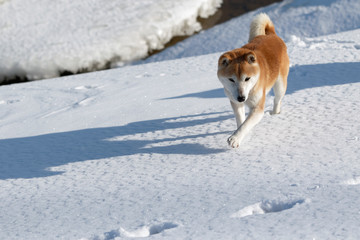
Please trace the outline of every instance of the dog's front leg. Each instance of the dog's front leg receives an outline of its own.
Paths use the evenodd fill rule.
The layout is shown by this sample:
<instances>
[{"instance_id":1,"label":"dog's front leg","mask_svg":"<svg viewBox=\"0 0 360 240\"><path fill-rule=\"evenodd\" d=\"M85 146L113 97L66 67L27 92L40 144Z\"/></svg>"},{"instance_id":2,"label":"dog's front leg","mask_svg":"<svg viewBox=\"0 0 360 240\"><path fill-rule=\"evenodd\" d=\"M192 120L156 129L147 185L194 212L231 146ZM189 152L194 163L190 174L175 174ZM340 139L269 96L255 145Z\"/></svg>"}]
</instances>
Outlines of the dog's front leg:
<instances>
[{"instance_id":1,"label":"dog's front leg","mask_svg":"<svg viewBox=\"0 0 360 240\"><path fill-rule=\"evenodd\" d=\"M239 147L239 144L248 133L262 118L264 114L264 108L262 107L258 107L251 109L251 110L248 117L245 121L228 139L228 143L231 147L235 148Z\"/></svg>"},{"instance_id":2,"label":"dog's front leg","mask_svg":"<svg viewBox=\"0 0 360 240\"><path fill-rule=\"evenodd\" d=\"M244 103L233 103L231 100L230 102L236 119L237 127L238 128L244 123L245 119L245 108Z\"/></svg>"}]
</instances>

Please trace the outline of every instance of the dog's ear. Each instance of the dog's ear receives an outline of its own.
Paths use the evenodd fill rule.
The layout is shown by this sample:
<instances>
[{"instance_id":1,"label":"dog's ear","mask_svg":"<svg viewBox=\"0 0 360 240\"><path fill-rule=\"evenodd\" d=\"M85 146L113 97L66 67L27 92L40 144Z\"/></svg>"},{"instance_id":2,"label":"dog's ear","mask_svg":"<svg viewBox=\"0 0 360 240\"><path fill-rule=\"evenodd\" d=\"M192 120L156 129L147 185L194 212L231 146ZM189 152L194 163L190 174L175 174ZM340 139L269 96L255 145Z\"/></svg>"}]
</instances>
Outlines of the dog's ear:
<instances>
[{"instance_id":1,"label":"dog's ear","mask_svg":"<svg viewBox=\"0 0 360 240\"><path fill-rule=\"evenodd\" d=\"M252 64L256 62L256 59L255 54L251 53L246 56L248 57L246 57L249 64Z\"/></svg>"},{"instance_id":2,"label":"dog's ear","mask_svg":"<svg viewBox=\"0 0 360 240\"><path fill-rule=\"evenodd\" d=\"M221 56L219 60L219 66L227 67L230 63L231 61L228 57L224 56Z\"/></svg>"}]
</instances>

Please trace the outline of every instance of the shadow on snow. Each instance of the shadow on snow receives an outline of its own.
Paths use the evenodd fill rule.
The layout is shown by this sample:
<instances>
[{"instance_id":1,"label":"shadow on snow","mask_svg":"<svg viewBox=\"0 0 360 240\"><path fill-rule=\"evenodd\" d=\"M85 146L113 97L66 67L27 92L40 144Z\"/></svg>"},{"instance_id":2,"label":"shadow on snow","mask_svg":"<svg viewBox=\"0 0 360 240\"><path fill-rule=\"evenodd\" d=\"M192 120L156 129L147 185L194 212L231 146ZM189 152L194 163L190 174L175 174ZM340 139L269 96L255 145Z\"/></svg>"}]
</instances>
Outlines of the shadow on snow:
<instances>
[{"instance_id":1,"label":"shadow on snow","mask_svg":"<svg viewBox=\"0 0 360 240\"><path fill-rule=\"evenodd\" d=\"M171 145L145 147L148 145L184 139L192 139L204 137L211 135L206 133L194 135L157 139L153 137L149 139L134 138L135 134L149 134L161 130L178 129L230 119L231 115L219 116L219 113L197 115L187 116L180 118L168 118L136 122L130 123L124 126L88 129L67 132L48 134L37 136L0 140L0 179L44 177L59 174L59 172L48 171L47 168L63 165L68 163L106 158L112 157L151 153L166 154L200 155L217 153L225 151L224 149L218 149L208 148L194 141L196 143L174 143Z\"/></svg>"},{"instance_id":2,"label":"shadow on snow","mask_svg":"<svg viewBox=\"0 0 360 240\"><path fill-rule=\"evenodd\" d=\"M89 129L30 137L0 140L0 179L42 177L60 174L56 172L47 171L48 168L75 162L113 157L147 153L197 155L217 153L225 151L224 149L214 149L208 148L198 143L183 143L153 147L145 147L148 145L184 139L192 139L209 136L209 133L163 139L127 139L110 141L107 139L150 133L160 130L165 130L189 127L208 123L221 121L232 118L232 114L224 116L211 116L214 114L200 114L202 115L183 116L181 122L176 118L169 118L136 122L130 123L124 126ZM359 62L351 63L337 63L295 66L290 69L287 94L291 94L299 90L310 88L355 83L359 82L360 66ZM193 97L198 98L219 98L224 97L223 88L174 97L170 99Z\"/></svg>"},{"instance_id":3,"label":"shadow on snow","mask_svg":"<svg viewBox=\"0 0 360 240\"><path fill-rule=\"evenodd\" d=\"M346 63L332 63L324 64L308 65L304 65L294 66L290 68L288 79L288 86L286 94L291 94L299 90L310 88L320 87L325 86L330 86L360 82L359 78L360 70L360 62L350 62ZM221 98L225 97L223 88L219 88L206 91L195 93L187 94L166 99L191 98ZM272 96L273 94L271 91L270 93Z\"/></svg>"}]
</instances>

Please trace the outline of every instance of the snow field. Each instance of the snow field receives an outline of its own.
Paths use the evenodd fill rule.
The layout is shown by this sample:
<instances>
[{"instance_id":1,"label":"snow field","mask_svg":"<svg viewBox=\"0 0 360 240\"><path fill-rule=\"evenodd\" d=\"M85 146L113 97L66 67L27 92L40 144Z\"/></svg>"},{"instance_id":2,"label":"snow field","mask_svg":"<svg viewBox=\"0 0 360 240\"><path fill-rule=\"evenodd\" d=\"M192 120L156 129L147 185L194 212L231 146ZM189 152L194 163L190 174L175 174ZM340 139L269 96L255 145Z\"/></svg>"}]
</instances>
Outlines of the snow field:
<instances>
[{"instance_id":1,"label":"snow field","mask_svg":"<svg viewBox=\"0 0 360 240\"><path fill-rule=\"evenodd\" d=\"M288 90L284 100L281 114L271 117L273 94L268 95L264 119L251 131L238 150L229 149L226 140L236 126L230 106L216 77L216 66L219 53L195 57L16 85L0 87L1 122L0 157L2 164L0 171L0 230L0 239L130 239L136 237L155 239L271 239L308 238L323 239L356 239L360 237L358 226L360 220L359 207L359 123L358 118L360 86L358 79L360 64L359 37L343 42L343 36L359 36L358 30L319 38L294 38L288 44L292 65L290 70Z\"/></svg>"},{"instance_id":2,"label":"snow field","mask_svg":"<svg viewBox=\"0 0 360 240\"><path fill-rule=\"evenodd\" d=\"M54 79L0 87L0 239L60 239L107 240L140 238L151 239L359 239L360 205L359 125L360 69L360 41L358 1L315 1L307 2L294 0L272 5L262 10L270 15L280 36L287 33L285 37L291 62L287 93L284 99L281 114L271 116L273 97L271 92L267 98L264 118L244 140L239 149L230 149L225 142L236 126L231 108L216 76L217 60L222 50L213 46L231 49L233 42L238 47L243 44L242 38L231 34L241 21L246 30L253 13L209 32L222 31L215 37L205 32L195 37L210 39L212 43L200 40L202 49L195 44L192 53L208 49L219 53ZM8 7L20 1L0 1L0 7ZM29 2L36 13L36 2ZM3 31L12 29L3 23ZM186 53L185 42L179 45Z\"/></svg>"}]
</instances>

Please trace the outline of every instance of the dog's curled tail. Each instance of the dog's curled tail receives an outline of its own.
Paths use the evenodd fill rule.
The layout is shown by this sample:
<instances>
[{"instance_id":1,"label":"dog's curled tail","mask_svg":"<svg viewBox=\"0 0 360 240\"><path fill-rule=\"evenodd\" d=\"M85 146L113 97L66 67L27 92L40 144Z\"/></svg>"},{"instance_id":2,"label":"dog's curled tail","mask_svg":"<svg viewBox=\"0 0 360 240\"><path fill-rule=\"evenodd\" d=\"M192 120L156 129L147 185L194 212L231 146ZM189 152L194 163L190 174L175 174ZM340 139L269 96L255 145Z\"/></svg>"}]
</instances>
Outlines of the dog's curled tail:
<instances>
[{"instance_id":1,"label":"dog's curled tail","mask_svg":"<svg viewBox=\"0 0 360 240\"><path fill-rule=\"evenodd\" d=\"M250 27L249 42L253 40L256 36L262 35L275 34L275 29L273 24L268 15L264 13L259 13L261 14L256 15L252 21Z\"/></svg>"}]
</instances>

